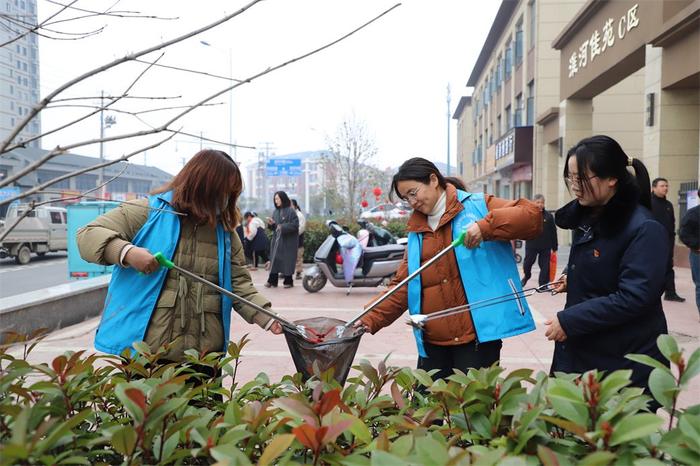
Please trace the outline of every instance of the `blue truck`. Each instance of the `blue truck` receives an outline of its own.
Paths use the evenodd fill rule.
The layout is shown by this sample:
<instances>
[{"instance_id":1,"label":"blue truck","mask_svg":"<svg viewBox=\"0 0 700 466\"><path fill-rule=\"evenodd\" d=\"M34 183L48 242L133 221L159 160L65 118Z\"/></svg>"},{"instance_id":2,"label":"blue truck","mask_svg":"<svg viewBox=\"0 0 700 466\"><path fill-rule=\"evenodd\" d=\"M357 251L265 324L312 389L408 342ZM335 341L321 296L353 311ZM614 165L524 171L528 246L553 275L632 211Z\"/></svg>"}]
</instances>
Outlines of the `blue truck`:
<instances>
[{"instance_id":1,"label":"blue truck","mask_svg":"<svg viewBox=\"0 0 700 466\"><path fill-rule=\"evenodd\" d=\"M85 201L67 206L67 234L68 240L67 244L68 254L68 272L69 278L74 279L92 278L106 274L111 274L113 266L106 266L90 263L81 258L77 245L76 236L78 230L89 223L96 218L119 205L119 202L101 201Z\"/></svg>"}]
</instances>

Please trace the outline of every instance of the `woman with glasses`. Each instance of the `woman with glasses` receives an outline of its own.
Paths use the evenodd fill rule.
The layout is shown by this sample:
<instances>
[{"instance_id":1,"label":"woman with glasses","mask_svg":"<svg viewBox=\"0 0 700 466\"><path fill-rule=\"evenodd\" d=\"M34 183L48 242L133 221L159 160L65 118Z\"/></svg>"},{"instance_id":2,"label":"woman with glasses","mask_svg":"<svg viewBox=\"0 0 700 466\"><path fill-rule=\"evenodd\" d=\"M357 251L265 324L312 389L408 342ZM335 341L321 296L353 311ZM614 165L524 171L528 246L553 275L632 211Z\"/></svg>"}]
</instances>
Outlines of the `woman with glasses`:
<instances>
[{"instance_id":1,"label":"woman with glasses","mask_svg":"<svg viewBox=\"0 0 700 466\"><path fill-rule=\"evenodd\" d=\"M432 162L422 158L413 158L403 163L392 179L391 191L414 209L408 221L408 245L407 252L390 286L394 286L450 244L465 230L464 247L456 247L453 252L444 256L362 318L357 324L374 333L391 324L408 308L411 314L429 314L442 310L512 293L511 285L520 290L520 280L510 243L510 239L529 239L538 236L542 225L541 212L535 204L525 199L508 200L478 193L469 193L456 187L460 180L449 184ZM430 321L423 330L415 330L419 356L418 367L427 370L437 369L436 378L449 377L455 368L465 372L470 368L488 367L499 360L502 338L534 330L535 326L524 299L520 307L515 300Z\"/></svg>"},{"instance_id":2,"label":"woman with glasses","mask_svg":"<svg viewBox=\"0 0 700 466\"><path fill-rule=\"evenodd\" d=\"M614 139L600 135L582 140L568 151L563 178L575 199L555 212L556 225L573 231L573 239L564 283L558 291L567 291L566 307L547 323L546 337L556 342L551 372L581 373L594 369L609 371L631 368L633 385L645 388L652 368L624 358L629 353L641 353L667 364L656 345L657 336L668 332L660 297L664 289L668 238L663 226L654 219L650 211L650 185L648 172L640 160L629 157Z\"/></svg>"}]
</instances>

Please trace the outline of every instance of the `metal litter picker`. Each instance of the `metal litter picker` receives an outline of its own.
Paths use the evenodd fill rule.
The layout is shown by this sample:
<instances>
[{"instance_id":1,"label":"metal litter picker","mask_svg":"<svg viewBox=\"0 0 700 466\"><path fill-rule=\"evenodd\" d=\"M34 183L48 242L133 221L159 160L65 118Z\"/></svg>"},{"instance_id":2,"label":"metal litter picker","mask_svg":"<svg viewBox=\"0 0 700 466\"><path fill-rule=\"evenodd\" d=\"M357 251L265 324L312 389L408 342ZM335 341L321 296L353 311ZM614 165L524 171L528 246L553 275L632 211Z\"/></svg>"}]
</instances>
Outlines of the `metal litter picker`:
<instances>
[{"instance_id":1,"label":"metal litter picker","mask_svg":"<svg viewBox=\"0 0 700 466\"><path fill-rule=\"evenodd\" d=\"M409 315L406 323L414 327L422 329L427 322L465 312L470 312L482 308L515 300L523 315L525 311L521 299L536 293L548 293L556 294L555 287L563 282L561 281L556 281L544 284L538 287L534 287L518 291L510 278L508 281L513 292L505 295L489 298L471 303L446 309L426 315L424 314Z\"/></svg>"},{"instance_id":2,"label":"metal litter picker","mask_svg":"<svg viewBox=\"0 0 700 466\"><path fill-rule=\"evenodd\" d=\"M295 324L271 311L260 306L237 295L201 277L196 274L178 266L164 256L161 252L156 252L154 257L160 265L169 269L174 269L183 274L210 287L234 300L251 307L260 312L279 322L284 329L298 334L304 338L313 338L313 336L309 337L307 330L304 326Z\"/></svg>"},{"instance_id":3,"label":"metal litter picker","mask_svg":"<svg viewBox=\"0 0 700 466\"><path fill-rule=\"evenodd\" d=\"M340 334L336 331L335 338L327 339L327 335L337 329L343 322L336 319L321 317L300 320L292 322L209 281L191 272L176 265L159 252L153 255L158 263L169 269L174 269L187 276L210 287L234 300L251 307L279 322L282 326L284 335L297 371L301 372L305 380L317 373L321 373L334 368L334 378L342 385L345 381L359 344L359 340L364 332L360 329L348 329Z\"/></svg>"}]
</instances>

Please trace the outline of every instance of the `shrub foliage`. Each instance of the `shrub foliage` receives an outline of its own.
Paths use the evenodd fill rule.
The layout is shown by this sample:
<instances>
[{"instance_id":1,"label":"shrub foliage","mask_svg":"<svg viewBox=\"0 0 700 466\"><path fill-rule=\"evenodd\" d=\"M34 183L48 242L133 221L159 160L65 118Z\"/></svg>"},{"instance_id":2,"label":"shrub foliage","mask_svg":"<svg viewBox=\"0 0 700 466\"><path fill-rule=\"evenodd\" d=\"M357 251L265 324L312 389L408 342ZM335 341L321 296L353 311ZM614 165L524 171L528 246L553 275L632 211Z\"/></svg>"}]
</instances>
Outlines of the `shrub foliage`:
<instances>
[{"instance_id":1,"label":"shrub foliage","mask_svg":"<svg viewBox=\"0 0 700 466\"><path fill-rule=\"evenodd\" d=\"M37 340L26 341L23 351L0 349L0 464L246 464L385 465L408 464L433 465L569 465L573 464L608 465L700 464L700 404L681 410L676 407L679 394L700 371L700 349L686 358L672 337L662 335L657 343L671 363L671 369L640 355L628 357L654 367L650 380L651 393L669 415L662 418L646 409L651 397L630 385L630 371L622 370L605 375L599 372L551 377L525 368L508 373L500 366L454 374L447 380L434 380L429 372L361 361L343 389L325 372L303 383L300 374L285 376L280 382L271 382L263 372L247 383L235 378L247 337L229 344L226 354L199 355L190 351L187 364L157 364L161 355L138 343L135 354L118 357L72 352L57 357L49 364L32 364L26 359ZM221 377L202 375L192 383L194 367L208 367L220 371Z\"/></svg>"}]
</instances>

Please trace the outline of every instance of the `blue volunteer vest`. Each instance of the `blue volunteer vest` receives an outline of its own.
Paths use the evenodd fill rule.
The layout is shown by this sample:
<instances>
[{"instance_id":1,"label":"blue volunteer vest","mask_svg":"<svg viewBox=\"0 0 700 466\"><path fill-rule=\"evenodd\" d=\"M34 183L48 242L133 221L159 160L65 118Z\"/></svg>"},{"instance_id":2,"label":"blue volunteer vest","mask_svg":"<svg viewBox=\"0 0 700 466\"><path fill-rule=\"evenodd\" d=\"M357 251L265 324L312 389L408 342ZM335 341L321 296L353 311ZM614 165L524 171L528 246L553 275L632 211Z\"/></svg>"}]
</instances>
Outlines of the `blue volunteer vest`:
<instances>
[{"instance_id":1,"label":"blue volunteer vest","mask_svg":"<svg viewBox=\"0 0 700 466\"><path fill-rule=\"evenodd\" d=\"M507 280L511 278L518 292L522 290L520 279L510 243L506 241L484 241L478 248L470 249L458 245L454 250L463 287L469 303L472 303L513 293ZM524 298L520 300L521 306L515 300L483 307L470 312L478 342L487 342L521 334L534 330L535 326L528 304ZM465 192L457 189L457 198L465 208L451 221L453 241L474 222L486 216L488 211L483 194ZM421 267L422 233L408 232L408 269L409 275ZM408 295L409 313L413 315L421 313L422 286L420 274L408 283ZM414 333L420 357L427 358L423 340L423 331L414 327Z\"/></svg>"},{"instance_id":2,"label":"blue volunteer vest","mask_svg":"<svg viewBox=\"0 0 700 466\"><path fill-rule=\"evenodd\" d=\"M161 267L158 271L148 275L139 274L134 268L123 268L116 266L113 271L104 307L102 318L95 337L95 348L102 352L119 355L126 349L131 349L134 342L143 341L152 314L165 281L168 269ZM180 221L177 214L151 209L147 220L133 239L132 244L147 249L153 253L160 251L167 259L172 260L180 236ZM219 285L231 292L231 234L225 231L221 223L216 226L217 236ZM221 295L221 312L225 338L224 345L225 350L230 327L231 298ZM174 211L171 205L172 191L149 197L149 206L167 211Z\"/></svg>"}]
</instances>

